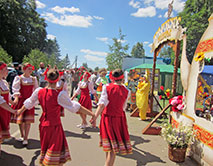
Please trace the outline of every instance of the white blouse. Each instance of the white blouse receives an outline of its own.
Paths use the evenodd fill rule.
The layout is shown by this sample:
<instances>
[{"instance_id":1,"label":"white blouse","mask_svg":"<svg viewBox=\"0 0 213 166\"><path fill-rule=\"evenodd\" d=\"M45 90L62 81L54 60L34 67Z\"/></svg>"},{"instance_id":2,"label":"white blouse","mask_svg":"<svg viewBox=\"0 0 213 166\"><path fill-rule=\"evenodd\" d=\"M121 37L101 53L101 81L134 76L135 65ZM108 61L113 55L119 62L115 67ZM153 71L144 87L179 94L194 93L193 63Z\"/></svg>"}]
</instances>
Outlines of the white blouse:
<instances>
[{"instance_id":1,"label":"white blouse","mask_svg":"<svg viewBox=\"0 0 213 166\"><path fill-rule=\"evenodd\" d=\"M1 79L0 82L0 86L3 91L9 91L9 86L6 80ZM2 104L6 102L3 96L0 96L0 104ZM10 94L9 97L10 99Z\"/></svg>"},{"instance_id":2,"label":"white blouse","mask_svg":"<svg viewBox=\"0 0 213 166\"><path fill-rule=\"evenodd\" d=\"M64 92L65 90L68 94L68 89L66 80L65 82L61 80L59 80L56 84L56 88L60 88L63 82L64 82L63 89Z\"/></svg>"},{"instance_id":3,"label":"white blouse","mask_svg":"<svg viewBox=\"0 0 213 166\"><path fill-rule=\"evenodd\" d=\"M78 87L76 91L74 91L78 94L80 94L81 90L80 88L83 88L87 86L88 85L89 90L91 94L95 94L96 92L94 88L94 87L93 83L89 81L85 82L84 81L80 81L78 85Z\"/></svg>"},{"instance_id":4,"label":"white blouse","mask_svg":"<svg viewBox=\"0 0 213 166\"><path fill-rule=\"evenodd\" d=\"M12 89L12 90L14 94L12 95L20 95L21 84L20 77L22 78L22 82L25 84L32 84L33 82L33 77L35 81L34 84L33 92L37 87L38 89L38 83L36 77L31 76L29 77L25 77L22 75L20 76L16 76L13 82Z\"/></svg>"},{"instance_id":5,"label":"white blouse","mask_svg":"<svg viewBox=\"0 0 213 166\"><path fill-rule=\"evenodd\" d=\"M108 84L104 85L103 86L101 96L99 100L98 105L100 104L104 104L105 108L109 103L107 92L106 87L110 85ZM126 109L128 100L131 94L131 91L127 89L125 85L121 85L124 86L128 91L128 97L127 97L123 107L124 112L125 110Z\"/></svg>"},{"instance_id":6,"label":"white blouse","mask_svg":"<svg viewBox=\"0 0 213 166\"><path fill-rule=\"evenodd\" d=\"M77 102L76 101L72 101L69 97L68 93L62 90L59 94L57 100L58 104L60 105L69 111L75 113L79 110L81 105ZM38 97L38 93L40 89L43 89L40 87L36 89L31 96L31 97L26 100L25 99L24 105L26 109L30 109L36 106L39 102Z\"/></svg>"}]
</instances>

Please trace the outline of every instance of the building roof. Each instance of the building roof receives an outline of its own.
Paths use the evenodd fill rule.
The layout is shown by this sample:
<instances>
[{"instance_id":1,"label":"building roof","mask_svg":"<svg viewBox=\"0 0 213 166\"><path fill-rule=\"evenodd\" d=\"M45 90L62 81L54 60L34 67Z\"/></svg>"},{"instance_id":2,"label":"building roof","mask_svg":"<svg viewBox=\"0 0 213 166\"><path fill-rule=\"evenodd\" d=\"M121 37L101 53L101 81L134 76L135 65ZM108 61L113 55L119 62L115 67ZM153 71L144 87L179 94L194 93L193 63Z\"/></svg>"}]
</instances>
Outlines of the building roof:
<instances>
[{"instance_id":1,"label":"building roof","mask_svg":"<svg viewBox=\"0 0 213 166\"><path fill-rule=\"evenodd\" d=\"M125 57L127 58L123 58L123 62L122 67L123 70L126 70L132 67L143 64L153 64L153 57L137 58L133 58ZM157 58L156 63L157 64L166 64L163 62L163 58Z\"/></svg>"},{"instance_id":2,"label":"building roof","mask_svg":"<svg viewBox=\"0 0 213 166\"><path fill-rule=\"evenodd\" d=\"M174 66L172 65L168 65L156 64L156 69L160 69L160 72L169 73L173 73L174 71ZM132 70L130 69L143 68L153 68L153 64L140 64L142 65L135 66L131 68L127 69L127 71ZM180 69L178 67L178 73L180 73Z\"/></svg>"}]
</instances>

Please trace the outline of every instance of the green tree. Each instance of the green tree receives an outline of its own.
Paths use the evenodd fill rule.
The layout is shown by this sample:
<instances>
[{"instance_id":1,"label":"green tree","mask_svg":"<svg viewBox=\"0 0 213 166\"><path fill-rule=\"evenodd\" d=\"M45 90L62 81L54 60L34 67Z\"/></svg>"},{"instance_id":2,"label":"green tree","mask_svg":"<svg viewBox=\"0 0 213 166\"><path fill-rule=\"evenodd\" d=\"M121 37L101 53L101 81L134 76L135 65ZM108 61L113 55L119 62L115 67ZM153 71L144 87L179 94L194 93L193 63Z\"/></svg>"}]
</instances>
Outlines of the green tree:
<instances>
[{"instance_id":1,"label":"green tree","mask_svg":"<svg viewBox=\"0 0 213 166\"><path fill-rule=\"evenodd\" d=\"M113 43L112 45L109 45L109 51L110 51L107 56L106 59L107 64L108 66L108 70L112 70L118 68L122 68L123 57L128 56L128 54L126 53L129 47L129 45L127 44L123 46L122 43L124 41L124 37L127 35L123 35L121 29L119 29L119 36L118 40L117 38L113 38L112 37Z\"/></svg>"},{"instance_id":2,"label":"green tree","mask_svg":"<svg viewBox=\"0 0 213 166\"><path fill-rule=\"evenodd\" d=\"M98 71L97 72L99 71L99 67L95 67L94 71Z\"/></svg>"},{"instance_id":3,"label":"green tree","mask_svg":"<svg viewBox=\"0 0 213 166\"><path fill-rule=\"evenodd\" d=\"M33 67L34 65L37 70L39 67L40 62L44 62L46 66L48 63L49 65L49 61L48 61L49 59L46 54L42 52L38 49L33 49L35 50L32 50L28 56L24 56L23 61L23 63L26 63L27 62L33 65Z\"/></svg>"},{"instance_id":4,"label":"green tree","mask_svg":"<svg viewBox=\"0 0 213 166\"><path fill-rule=\"evenodd\" d=\"M213 1L211 0L188 0L185 2L185 6L183 11L179 13L179 15L181 18L181 23L182 27L187 27L187 32L186 30L187 36L187 50L186 48L187 53L187 57L190 63L191 63L192 60L197 46L201 37L206 29L208 25L208 19L212 13L213 11Z\"/></svg>"},{"instance_id":5,"label":"green tree","mask_svg":"<svg viewBox=\"0 0 213 166\"><path fill-rule=\"evenodd\" d=\"M138 42L137 43L137 44L133 46L131 53L131 56L135 58L141 58L145 57L145 51L143 47L143 43L141 42L142 43Z\"/></svg>"},{"instance_id":6,"label":"green tree","mask_svg":"<svg viewBox=\"0 0 213 166\"><path fill-rule=\"evenodd\" d=\"M32 49L38 48L40 51L44 46L46 35L46 24L44 19L40 17L36 10L35 0L0 0L0 26L1 24L0 33L0 44L8 53L8 54L12 56L14 61L22 62L22 58L26 55L28 55Z\"/></svg>"},{"instance_id":7,"label":"green tree","mask_svg":"<svg viewBox=\"0 0 213 166\"><path fill-rule=\"evenodd\" d=\"M49 56L47 57L51 57L53 54L56 58L56 59L57 64L60 60L61 55L60 53L60 49L58 44L56 38L54 40L48 39L45 41L45 45L43 49L41 50Z\"/></svg>"},{"instance_id":8,"label":"green tree","mask_svg":"<svg viewBox=\"0 0 213 166\"><path fill-rule=\"evenodd\" d=\"M12 57L9 55L8 54L0 45L0 61L6 63L7 64L12 63Z\"/></svg>"}]
</instances>

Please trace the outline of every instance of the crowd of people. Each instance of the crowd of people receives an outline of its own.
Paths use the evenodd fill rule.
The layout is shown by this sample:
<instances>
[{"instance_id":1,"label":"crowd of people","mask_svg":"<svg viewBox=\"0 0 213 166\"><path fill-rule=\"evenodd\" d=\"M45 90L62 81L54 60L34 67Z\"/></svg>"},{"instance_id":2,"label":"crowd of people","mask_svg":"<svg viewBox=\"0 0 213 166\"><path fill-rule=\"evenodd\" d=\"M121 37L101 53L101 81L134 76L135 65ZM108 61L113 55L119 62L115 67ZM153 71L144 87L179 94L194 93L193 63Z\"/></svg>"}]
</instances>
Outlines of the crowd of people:
<instances>
[{"instance_id":1,"label":"crowd of people","mask_svg":"<svg viewBox=\"0 0 213 166\"><path fill-rule=\"evenodd\" d=\"M106 153L106 158L105 165L110 166L114 164L116 153L127 154L131 154L132 152L125 113L125 109L131 92L128 89L124 84L124 72L120 69L109 72L104 68L99 70L99 72L88 71L84 67L76 68L66 71L57 69L57 67L45 66L43 62L40 63L40 68L34 72L34 67L29 63L23 64L21 70L18 66L15 70L8 73L7 64L0 62L0 143L6 139L10 138L9 127L11 122L19 125L20 133L20 138L15 139L22 142L23 146L28 145L28 140L31 124L34 123L35 107L39 103L43 111L40 120L39 128L41 149L40 160L40 165L62 165L67 161L71 159L67 143L61 121L61 116L65 116L64 110L81 115L82 123L76 126L83 129L89 126L86 117L87 115L91 116L90 122L92 127L99 126L100 132L100 145ZM101 115L100 125L96 125L96 119ZM92 111L92 106L98 108L94 114ZM70 86L71 90L69 95L68 86Z\"/></svg>"}]
</instances>

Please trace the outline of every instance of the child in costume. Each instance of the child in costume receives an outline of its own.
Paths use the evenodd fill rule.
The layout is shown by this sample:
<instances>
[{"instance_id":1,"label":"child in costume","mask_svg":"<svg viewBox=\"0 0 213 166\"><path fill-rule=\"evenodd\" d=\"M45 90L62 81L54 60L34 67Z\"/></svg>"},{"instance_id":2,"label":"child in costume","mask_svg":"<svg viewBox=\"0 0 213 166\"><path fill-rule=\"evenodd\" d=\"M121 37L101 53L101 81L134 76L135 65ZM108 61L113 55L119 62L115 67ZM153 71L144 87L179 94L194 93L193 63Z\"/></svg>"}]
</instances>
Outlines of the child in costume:
<instances>
[{"instance_id":1,"label":"child in costume","mask_svg":"<svg viewBox=\"0 0 213 166\"><path fill-rule=\"evenodd\" d=\"M27 109L30 109L39 103L41 105L43 112L40 118L39 132L40 132L41 153L40 154L40 164L47 166L54 166L62 165L71 159L69 151L68 146L64 132L61 121L60 114L61 107L62 107L69 111L73 113L83 113L94 117L94 113L93 113L82 106L77 102L71 100L66 92L62 90L60 92L56 90L56 84L59 80L59 72L55 69L50 69L47 73L48 86L44 88L38 88L33 92L32 96L25 101L23 107L19 111L23 112Z\"/></svg>"},{"instance_id":2,"label":"child in costume","mask_svg":"<svg viewBox=\"0 0 213 166\"><path fill-rule=\"evenodd\" d=\"M11 103L13 103L11 99L10 101L10 97L9 90L10 92L9 86L7 82L4 78L6 78L8 74L8 71L6 63L0 62L0 156L1 154L1 144L4 139L6 139L10 138L9 127L10 119L10 115L11 113L16 114L17 112L17 111L12 109L8 104Z\"/></svg>"},{"instance_id":3,"label":"child in costume","mask_svg":"<svg viewBox=\"0 0 213 166\"><path fill-rule=\"evenodd\" d=\"M22 107L25 100L30 97L35 89L38 88L38 83L36 77L31 76L32 73L35 67L28 63L25 63L23 66L23 74L19 76L16 76L13 82L12 89L13 91L14 103L12 106L13 109L19 109ZM28 143L28 137L31 125L31 123L34 123L34 107L29 110L26 111L22 114L18 116L11 116L11 122L19 125L21 136L19 139L19 141L23 141L22 143L23 145L27 145Z\"/></svg>"},{"instance_id":4,"label":"child in costume","mask_svg":"<svg viewBox=\"0 0 213 166\"><path fill-rule=\"evenodd\" d=\"M104 85L106 85L108 83L108 79L106 78L107 70L104 68L103 68L99 70L99 76L95 83L97 86L97 94L99 99L102 91L103 84Z\"/></svg>"},{"instance_id":5,"label":"child in costume","mask_svg":"<svg viewBox=\"0 0 213 166\"><path fill-rule=\"evenodd\" d=\"M97 102L98 100L96 93L96 90L95 92L93 83L88 80L90 76L91 76L89 72L85 72L83 75L82 81L79 82L78 87L76 91L72 97L71 99L73 100L76 96L80 94L80 96L79 103L83 106L91 111L92 111L92 101L90 97L90 93L93 94ZM82 119L82 123L79 125L76 126L83 129L87 127L86 115L84 114L80 114L80 115Z\"/></svg>"},{"instance_id":6,"label":"child in costume","mask_svg":"<svg viewBox=\"0 0 213 166\"><path fill-rule=\"evenodd\" d=\"M99 100L98 107L96 111L95 116L91 119L91 123L94 124L98 116L102 113L100 123L100 145L106 153L106 157L105 166L112 166L115 160L116 154L120 152L122 155L131 154L132 152L132 147L131 147L129 134L127 124L125 112L125 108L127 105L127 101L130 95L130 91L122 84L124 77L122 69L117 69L110 73L110 78L112 81L112 83L102 87L103 88L101 96Z\"/></svg>"}]
</instances>

